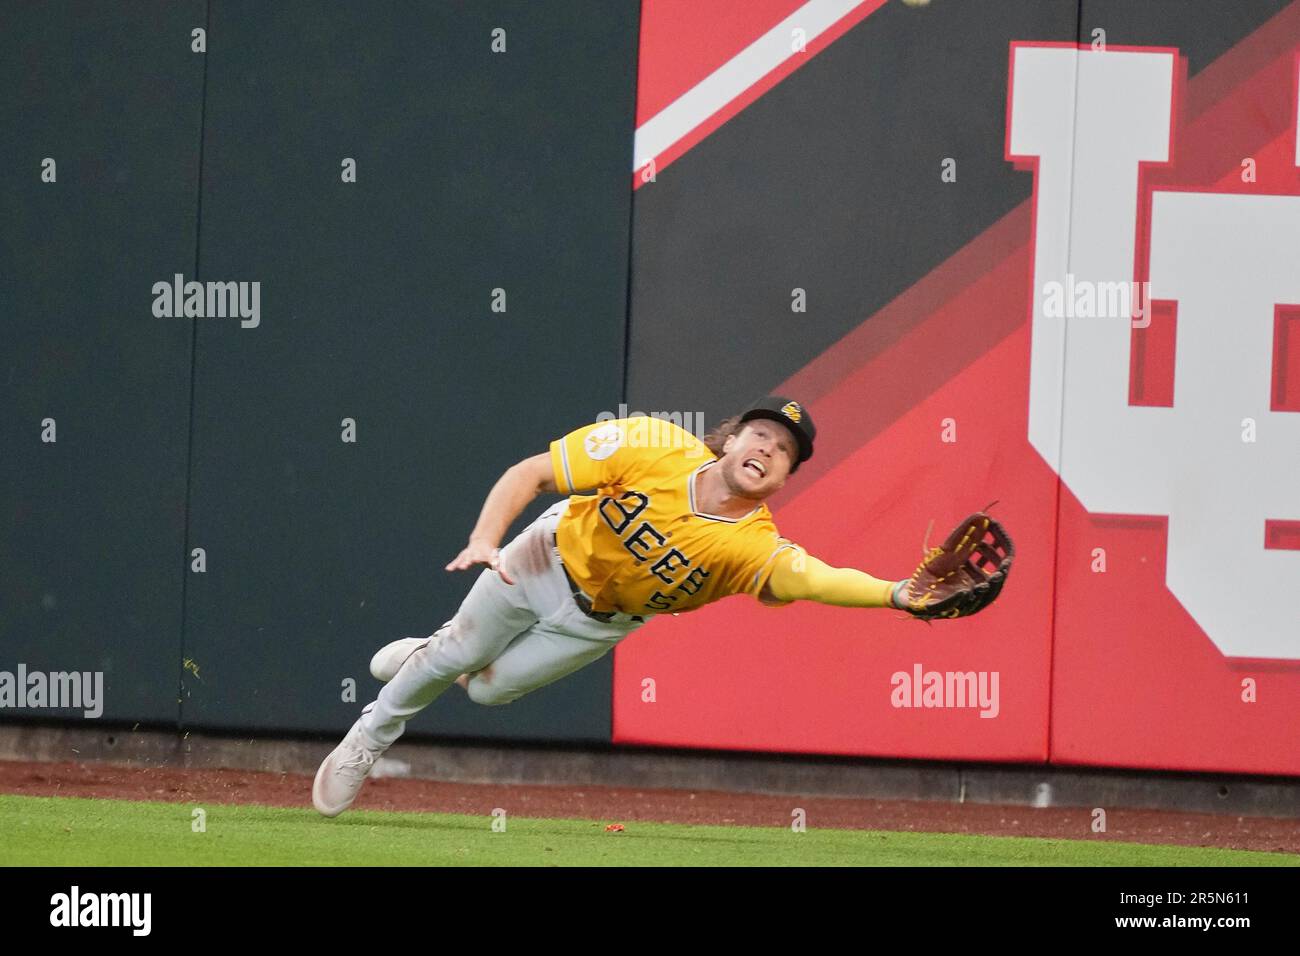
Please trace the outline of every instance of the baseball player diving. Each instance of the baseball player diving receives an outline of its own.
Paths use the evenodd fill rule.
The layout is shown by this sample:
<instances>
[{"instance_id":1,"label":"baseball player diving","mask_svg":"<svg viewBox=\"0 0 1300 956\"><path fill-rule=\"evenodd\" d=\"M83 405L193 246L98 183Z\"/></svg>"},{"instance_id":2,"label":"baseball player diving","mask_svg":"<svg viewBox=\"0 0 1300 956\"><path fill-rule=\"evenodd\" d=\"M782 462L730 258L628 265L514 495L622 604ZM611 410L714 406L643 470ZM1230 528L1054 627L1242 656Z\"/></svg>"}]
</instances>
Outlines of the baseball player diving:
<instances>
[{"instance_id":1,"label":"baseball player diving","mask_svg":"<svg viewBox=\"0 0 1300 956\"><path fill-rule=\"evenodd\" d=\"M548 451L510 466L490 491L466 546L446 568L452 572L486 564L453 618L429 637L398 639L374 654L370 672L386 685L317 771L312 800L319 813L332 818L352 805L377 759L401 737L407 721L458 682L478 704L506 704L594 662L656 615L684 613L740 592L777 607L804 599L844 607L900 609L922 619L968 616L990 604L1002 589L1015 550L999 523L980 512L965 520L941 546L930 549L910 579L889 582L852 568L832 568L780 534L765 503L812 454L816 432L808 407L782 396L768 396L701 439L664 419L637 416L592 423L552 442ZM567 494L501 549L506 530L538 493Z\"/></svg>"}]
</instances>

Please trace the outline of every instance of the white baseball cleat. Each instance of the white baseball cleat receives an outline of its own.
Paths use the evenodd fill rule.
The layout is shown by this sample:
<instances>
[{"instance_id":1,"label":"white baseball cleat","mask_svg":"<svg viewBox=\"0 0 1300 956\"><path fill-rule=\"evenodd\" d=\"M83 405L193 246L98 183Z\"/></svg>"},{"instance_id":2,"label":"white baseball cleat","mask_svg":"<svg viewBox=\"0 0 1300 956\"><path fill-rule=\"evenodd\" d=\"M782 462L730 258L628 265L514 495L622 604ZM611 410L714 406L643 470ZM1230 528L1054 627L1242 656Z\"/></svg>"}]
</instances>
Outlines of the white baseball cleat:
<instances>
[{"instance_id":1,"label":"white baseball cleat","mask_svg":"<svg viewBox=\"0 0 1300 956\"><path fill-rule=\"evenodd\" d=\"M406 638L393 641L382 648L371 658L370 671L373 677L384 683L391 681L405 662L415 651L429 643L433 639L430 637L422 638Z\"/></svg>"},{"instance_id":2,"label":"white baseball cleat","mask_svg":"<svg viewBox=\"0 0 1300 956\"><path fill-rule=\"evenodd\" d=\"M335 817L351 806L378 758L388 748L375 745L366 737L358 719L339 745L323 760L314 780L312 795L314 807L325 817Z\"/></svg>"}]
</instances>

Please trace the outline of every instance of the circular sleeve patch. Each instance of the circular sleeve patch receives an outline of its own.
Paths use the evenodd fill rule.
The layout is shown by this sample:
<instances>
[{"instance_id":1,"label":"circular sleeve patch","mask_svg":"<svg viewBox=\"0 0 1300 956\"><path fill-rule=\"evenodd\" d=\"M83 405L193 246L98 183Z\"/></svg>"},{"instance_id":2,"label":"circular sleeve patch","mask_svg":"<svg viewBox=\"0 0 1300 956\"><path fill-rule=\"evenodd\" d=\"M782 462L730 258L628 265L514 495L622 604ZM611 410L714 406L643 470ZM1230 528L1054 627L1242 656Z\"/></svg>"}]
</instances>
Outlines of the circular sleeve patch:
<instances>
[{"instance_id":1,"label":"circular sleeve patch","mask_svg":"<svg viewBox=\"0 0 1300 956\"><path fill-rule=\"evenodd\" d=\"M623 429L617 424L612 422L594 429L588 433L584 440L584 449L589 458L594 461L601 461L610 457L624 442Z\"/></svg>"}]
</instances>

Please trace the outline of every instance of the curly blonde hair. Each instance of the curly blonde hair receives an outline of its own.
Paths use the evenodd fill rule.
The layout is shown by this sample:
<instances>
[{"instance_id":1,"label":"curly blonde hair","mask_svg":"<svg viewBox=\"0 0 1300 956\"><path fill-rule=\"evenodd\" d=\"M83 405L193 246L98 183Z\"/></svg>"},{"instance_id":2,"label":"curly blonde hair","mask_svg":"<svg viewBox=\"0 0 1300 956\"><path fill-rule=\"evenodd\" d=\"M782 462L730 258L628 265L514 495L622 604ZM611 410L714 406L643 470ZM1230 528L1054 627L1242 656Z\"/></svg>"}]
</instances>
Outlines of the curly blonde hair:
<instances>
[{"instance_id":1,"label":"curly blonde hair","mask_svg":"<svg viewBox=\"0 0 1300 956\"><path fill-rule=\"evenodd\" d=\"M740 415L733 415L721 421L702 438L703 442L714 455L719 458L723 457L723 446L727 438L739 431L741 426Z\"/></svg>"}]
</instances>

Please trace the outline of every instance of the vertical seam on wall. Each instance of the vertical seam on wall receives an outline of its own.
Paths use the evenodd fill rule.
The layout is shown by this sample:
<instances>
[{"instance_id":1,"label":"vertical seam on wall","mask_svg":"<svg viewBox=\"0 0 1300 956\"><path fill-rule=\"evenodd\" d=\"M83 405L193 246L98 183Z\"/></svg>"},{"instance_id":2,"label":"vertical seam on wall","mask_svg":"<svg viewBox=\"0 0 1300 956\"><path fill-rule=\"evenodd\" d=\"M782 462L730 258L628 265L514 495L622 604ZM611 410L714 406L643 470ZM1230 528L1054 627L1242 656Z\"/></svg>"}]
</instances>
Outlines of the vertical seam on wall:
<instances>
[{"instance_id":1,"label":"vertical seam on wall","mask_svg":"<svg viewBox=\"0 0 1300 956\"><path fill-rule=\"evenodd\" d=\"M188 583L190 575L190 543L193 470L195 388L198 318L193 318L191 327L188 420L186 450L186 478L184 508L184 552L182 558L180 653L178 657L177 712L177 732L184 729L184 668L188 614ZM207 40L210 36L211 0L205 6L203 63L200 102L196 204L195 245L193 279L198 282L200 263L204 152L208 67Z\"/></svg>"},{"instance_id":2,"label":"vertical seam on wall","mask_svg":"<svg viewBox=\"0 0 1300 956\"><path fill-rule=\"evenodd\" d=\"M1060 413L1056 453L1057 469L1053 518L1052 578L1047 691L1046 764L1054 764L1053 739L1053 727L1055 684L1055 660L1057 648L1057 628L1059 601L1060 559L1060 533L1063 478L1060 473L1062 458L1065 406L1068 345L1068 333L1069 327L1067 322L1062 335L1062 361ZM1072 249L1073 191L1075 176L1078 133L1079 73L1080 46L1082 42L1082 10L1085 0L1077 0L1075 32L1075 70L1071 149L1070 189L1066 229L1066 266L1068 271ZM1036 219L1040 211L1035 208L1033 214ZM1032 294L1037 296L1037 290L1032 288Z\"/></svg>"},{"instance_id":3,"label":"vertical seam on wall","mask_svg":"<svg viewBox=\"0 0 1300 956\"><path fill-rule=\"evenodd\" d=\"M628 228L627 261L625 273L625 301L622 352L622 374L620 388L620 402L628 402L628 372L630 361L631 316L633 289L632 282L635 208L637 191L633 187L629 178L625 176L625 183L628 195ZM639 63L640 35L643 5L644 1L637 6L637 23L634 31L635 41L633 60L632 120L630 141L633 145L629 152L632 156L632 162L624 166L624 170L635 164L634 147L637 122L637 96L639 89Z\"/></svg>"},{"instance_id":4,"label":"vertical seam on wall","mask_svg":"<svg viewBox=\"0 0 1300 956\"><path fill-rule=\"evenodd\" d=\"M639 68L640 39L644 4L643 0L637 4L636 25L634 31L631 112L632 119L629 140L629 153L631 161L624 165L624 182L628 197L628 223L621 377L619 401L627 404L630 355L631 319L633 289L633 262L635 210L637 190L633 188L631 177L626 175L626 169L635 167L635 137L637 125L637 107L640 75ZM615 745L614 683L617 647L611 655L609 698L609 727L608 744Z\"/></svg>"}]
</instances>

